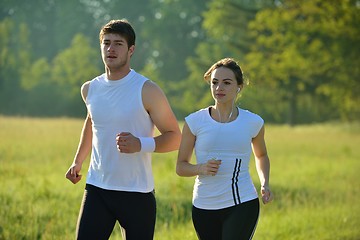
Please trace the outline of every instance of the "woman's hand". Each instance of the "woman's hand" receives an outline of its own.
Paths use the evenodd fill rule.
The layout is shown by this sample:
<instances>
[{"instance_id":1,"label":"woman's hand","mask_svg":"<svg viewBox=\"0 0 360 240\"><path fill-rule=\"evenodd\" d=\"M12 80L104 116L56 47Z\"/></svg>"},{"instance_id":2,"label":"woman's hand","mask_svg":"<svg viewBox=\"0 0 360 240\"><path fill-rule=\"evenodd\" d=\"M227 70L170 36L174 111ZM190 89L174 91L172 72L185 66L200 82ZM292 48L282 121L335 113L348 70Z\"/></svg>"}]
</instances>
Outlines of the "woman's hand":
<instances>
[{"instance_id":1,"label":"woman's hand","mask_svg":"<svg viewBox=\"0 0 360 240\"><path fill-rule=\"evenodd\" d=\"M81 174L80 176L81 165L73 163L68 170L65 175L65 177L69 180L74 184L75 184L81 180L82 176Z\"/></svg>"},{"instance_id":2,"label":"woman's hand","mask_svg":"<svg viewBox=\"0 0 360 240\"><path fill-rule=\"evenodd\" d=\"M267 186L261 186L261 194L263 203L266 204L272 201L273 200L273 196L271 191L269 187Z\"/></svg>"},{"instance_id":3,"label":"woman's hand","mask_svg":"<svg viewBox=\"0 0 360 240\"><path fill-rule=\"evenodd\" d=\"M199 164L198 167L198 175L209 175L214 176L216 175L221 164L221 160L220 160L210 159L212 160L208 160L207 163Z\"/></svg>"}]
</instances>

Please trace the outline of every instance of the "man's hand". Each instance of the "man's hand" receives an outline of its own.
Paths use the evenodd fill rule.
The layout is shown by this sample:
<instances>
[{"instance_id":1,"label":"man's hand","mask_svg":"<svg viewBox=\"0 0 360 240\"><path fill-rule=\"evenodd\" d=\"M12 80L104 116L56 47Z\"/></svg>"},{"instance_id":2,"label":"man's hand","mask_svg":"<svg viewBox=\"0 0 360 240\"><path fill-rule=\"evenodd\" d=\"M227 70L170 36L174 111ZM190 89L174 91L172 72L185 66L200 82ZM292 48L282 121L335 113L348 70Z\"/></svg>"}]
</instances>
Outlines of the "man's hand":
<instances>
[{"instance_id":1,"label":"man's hand","mask_svg":"<svg viewBox=\"0 0 360 240\"><path fill-rule=\"evenodd\" d=\"M122 153L131 153L140 152L141 148L141 143L139 139L128 132L121 132L119 135L118 133L116 139L117 149Z\"/></svg>"}]
</instances>

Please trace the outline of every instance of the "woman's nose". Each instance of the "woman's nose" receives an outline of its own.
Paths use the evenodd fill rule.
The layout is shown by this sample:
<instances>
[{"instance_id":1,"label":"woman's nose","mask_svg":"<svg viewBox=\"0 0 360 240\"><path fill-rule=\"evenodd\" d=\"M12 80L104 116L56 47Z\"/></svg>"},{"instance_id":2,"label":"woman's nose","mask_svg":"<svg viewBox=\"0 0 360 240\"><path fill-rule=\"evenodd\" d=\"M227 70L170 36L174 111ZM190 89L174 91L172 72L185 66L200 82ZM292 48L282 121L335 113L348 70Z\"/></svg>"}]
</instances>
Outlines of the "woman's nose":
<instances>
[{"instance_id":1,"label":"woman's nose","mask_svg":"<svg viewBox=\"0 0 360 240\"><path fill-rule=\"evenodd\" d=\"M215 89L218 90L222 90L223 86L221 83L218 83Z\"/></svg>"}]
</instances>

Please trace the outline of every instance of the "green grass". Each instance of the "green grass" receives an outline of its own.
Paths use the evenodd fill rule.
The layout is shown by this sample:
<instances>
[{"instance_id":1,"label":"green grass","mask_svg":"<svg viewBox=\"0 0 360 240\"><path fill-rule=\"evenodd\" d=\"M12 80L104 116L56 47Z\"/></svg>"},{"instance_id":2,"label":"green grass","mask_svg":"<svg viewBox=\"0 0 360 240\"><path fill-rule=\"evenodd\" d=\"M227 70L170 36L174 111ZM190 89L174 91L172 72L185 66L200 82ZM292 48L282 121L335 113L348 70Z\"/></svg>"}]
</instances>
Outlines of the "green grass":
<instances>
[{"instance_id":1,"label":"green grass","mask_svg":"<svg viewBox=\"0 0 360 240\"><path fill-rule=\"evenodd\" d=\"M266 126L266 140L271 163L271 184L275 197L274 202L265 206L261 204L261 214L254 240L340 239L353 240L360 239L360 191L358 173L360 169L360 124L349 124L329 123L327 124L292 127L284 126ZM77 185L72 184L64 178L64 174L71 163L76 150L83 120L65 118L47 119L0 117L0 239L74 239L76 223L85 183L84 179ZM158 209L155 239L184 240L196 239L191 220L191 199L193 178L180 178L175 173L176 152L162 154L153 154L153 168L155 176L157 204ZM120 229L116 226L110 239L121 239ZM258 179L252 162L251 171L255 183L258 187ZM84 170L88 166L87 160Z\"/></svg>"}]
</instances>

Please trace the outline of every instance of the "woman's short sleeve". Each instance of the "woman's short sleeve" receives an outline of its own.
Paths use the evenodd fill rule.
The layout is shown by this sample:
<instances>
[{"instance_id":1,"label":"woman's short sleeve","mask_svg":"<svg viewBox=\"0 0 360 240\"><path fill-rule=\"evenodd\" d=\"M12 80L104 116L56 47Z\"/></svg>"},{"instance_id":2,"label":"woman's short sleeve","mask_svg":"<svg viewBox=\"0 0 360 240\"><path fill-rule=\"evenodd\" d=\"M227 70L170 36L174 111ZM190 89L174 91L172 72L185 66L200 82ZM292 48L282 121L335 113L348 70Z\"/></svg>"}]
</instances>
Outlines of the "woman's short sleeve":
<instances>
[{"instance_id":1,"label":"woman's short sleeve","mask_svg":"<svg viewBox=\"0 0 360 240\"><path fill-rule=\"evenodd\" d=\"M264 121L259 115L255 114L253 114L252 129L253 133L252 131L252 138L256 137L263 126L264 125Z\"/></svg>"},{"instance_id":2,"label":"woman's short sleeve","mask_svg":"<svg viewBox=\"0 0 360 240\"><path fill-rule=\"evenodd\" d=\"M197 130L197 124L195 124L199 121L196 121L196 115L197 114L193 113L191 114L186 117L185 116L185 121L187 124L192 134L196 136Z\"/></svg>"}]
</instances>

